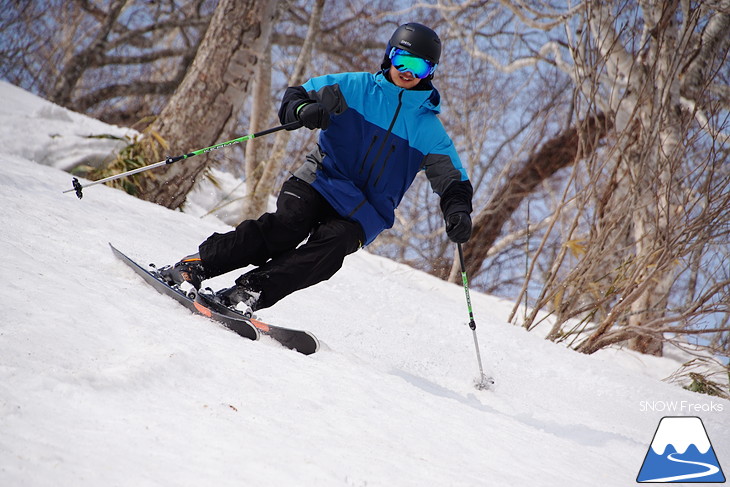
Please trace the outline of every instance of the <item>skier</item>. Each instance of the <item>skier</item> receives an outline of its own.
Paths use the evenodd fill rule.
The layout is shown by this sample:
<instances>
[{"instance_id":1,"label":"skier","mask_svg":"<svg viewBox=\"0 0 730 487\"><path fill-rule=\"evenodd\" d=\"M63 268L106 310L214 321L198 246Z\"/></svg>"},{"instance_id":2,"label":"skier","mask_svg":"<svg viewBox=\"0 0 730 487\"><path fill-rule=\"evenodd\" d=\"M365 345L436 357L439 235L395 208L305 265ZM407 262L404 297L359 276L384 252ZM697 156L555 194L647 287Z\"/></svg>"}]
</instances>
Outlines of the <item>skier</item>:
<instances>
[{"instance_id":1,"label":"skier","mask_svg":"<svg viewBox=\"0 0 730 487\"><path fill-rule=\"evenodd\" d=\"M214 233L199 246L199 252L161 270L161 274L171 285L190 286L199 289L203 280L251 265L256 268L240 276L233 287L218 292L217 296L225 305L251 311L269 307L291 293L330 278L341 268L345 256L372 242L383 230L393 226L395 209L419 171L423 169L433 189L439 196L447 235L453 242L464 243L471 236L472 186L450 139L437 116L440 110L440 95L431 82L441 54L441 41L434 31L420 23L407 23L397 28L388 42L380 71L376 73L341 73L312 78L301 86L288 87L278 113L282 124L298 121L310 130L321 129L317 146L281 188L275 212L265 214L256 220L245 220L234 230L224 234Z\"/></svg>"}]
</instances>

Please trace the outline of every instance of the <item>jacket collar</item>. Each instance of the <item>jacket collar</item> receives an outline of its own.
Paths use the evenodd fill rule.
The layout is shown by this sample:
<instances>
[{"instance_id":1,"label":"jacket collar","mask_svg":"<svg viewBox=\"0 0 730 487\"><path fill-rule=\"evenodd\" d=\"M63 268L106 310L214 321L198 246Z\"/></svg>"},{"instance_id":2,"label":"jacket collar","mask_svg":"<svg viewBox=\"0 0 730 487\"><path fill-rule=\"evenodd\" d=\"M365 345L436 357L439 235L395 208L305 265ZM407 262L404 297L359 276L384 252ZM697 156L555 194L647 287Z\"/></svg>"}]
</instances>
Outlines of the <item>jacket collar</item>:
<instances>
[{"instance_id":1,"label":"jacket collar","mask_svg":"<svg viewBox=\"0 0 730 487\"><path fill-rule=\"evenodd\" d=\"M375 74L375 82L384 90L386 94L396 96L402 92L402 101L405 106L413 108L418 108L422 107L436 113L440 113L440 95L430 81L424 81L430 89L409 90L399 87L387 79L384 70Z\"/></svg>"}]
</instances>

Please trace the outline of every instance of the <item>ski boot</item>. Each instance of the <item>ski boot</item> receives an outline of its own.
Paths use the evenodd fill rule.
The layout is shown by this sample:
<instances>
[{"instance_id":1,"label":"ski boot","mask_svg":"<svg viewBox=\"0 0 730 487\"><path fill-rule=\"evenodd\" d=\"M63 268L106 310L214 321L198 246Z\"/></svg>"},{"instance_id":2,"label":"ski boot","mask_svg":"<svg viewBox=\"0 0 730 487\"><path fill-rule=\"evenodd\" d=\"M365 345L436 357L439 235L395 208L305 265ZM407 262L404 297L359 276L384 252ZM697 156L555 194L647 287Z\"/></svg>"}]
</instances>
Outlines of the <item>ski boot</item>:
<instances>
[{"instance_id":1,"label":"ski boot","mask_svg":"<svg viewBox=\"0 0 730 487\"><path fill-rule=\"evenodd\" d=\"M159 269L159 276L171 286L176 286L187 295L193 298L201 286L202 282L207 277L200 257L197 253L184 258L173 266L167 266Z\"/></svg>"},{"instance_id":2,"label":"ski boot","mask_svg":"<svg viewBox=\"0 0 730 487\"><path fill-rule=\"evenodd\" d=\"M257 318L253 313L253 310L258 300L260 294L239 285L232 286L234 287L220 290L216 294L216 298L224 305L242 314L248 318Z\"/></svg>"}]
</instances>

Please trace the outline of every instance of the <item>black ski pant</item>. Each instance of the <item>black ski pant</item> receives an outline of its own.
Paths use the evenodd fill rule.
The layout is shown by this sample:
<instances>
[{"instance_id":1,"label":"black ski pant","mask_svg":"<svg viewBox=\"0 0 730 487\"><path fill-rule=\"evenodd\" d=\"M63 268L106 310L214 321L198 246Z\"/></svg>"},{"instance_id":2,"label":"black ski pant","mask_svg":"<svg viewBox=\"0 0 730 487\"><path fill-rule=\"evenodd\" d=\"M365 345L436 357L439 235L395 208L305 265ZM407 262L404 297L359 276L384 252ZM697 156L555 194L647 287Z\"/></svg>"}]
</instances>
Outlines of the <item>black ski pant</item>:
<instances>
[{"instance_id":1,"label":"black ski pant","mask_svg":"<svg viewBox=\"0 0 730 487\"><path fill-rule=\"evenodd\" d=\"M233 231L223 234L215 233L199 246L199 252L208 278L251 265L258 267L237 278L236 284L260 296L251 309L255 310L269 307L293 292L313 285L331 277L341 268L345 256L359 249L365 239L361 224L341 217L318 192L307 183L297 178L291 178L285 182L277 199L277 207L275 213L266 213L256 220L245 220Z\"/></svg>"}]
</instances>

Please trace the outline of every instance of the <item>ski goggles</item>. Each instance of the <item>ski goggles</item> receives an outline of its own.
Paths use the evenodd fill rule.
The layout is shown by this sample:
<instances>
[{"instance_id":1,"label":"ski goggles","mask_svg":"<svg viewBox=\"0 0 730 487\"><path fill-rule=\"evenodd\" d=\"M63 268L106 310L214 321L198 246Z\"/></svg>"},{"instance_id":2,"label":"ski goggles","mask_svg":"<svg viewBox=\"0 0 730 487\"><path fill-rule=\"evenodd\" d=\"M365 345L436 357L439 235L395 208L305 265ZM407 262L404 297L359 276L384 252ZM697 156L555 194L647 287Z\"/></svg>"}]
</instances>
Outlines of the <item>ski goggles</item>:
<instances>
[{"instance_id":1,"label":"ski goggles","mask_svg":"<svg viewBox=\"0 0 730 487\"><path fill-rule=\"evenodd\" d=\"M427 77L435 71L437 64L431 62L415 55L405 50L397 48L392 48L389 55L389 58L393 66L401 72L410 72L416 77L422 79Z\"/></svg>"}]
</instances>

